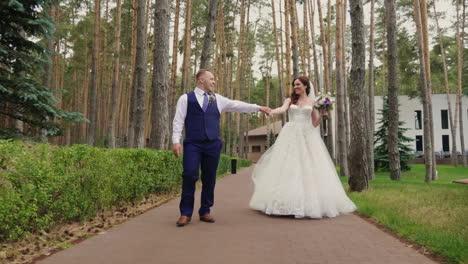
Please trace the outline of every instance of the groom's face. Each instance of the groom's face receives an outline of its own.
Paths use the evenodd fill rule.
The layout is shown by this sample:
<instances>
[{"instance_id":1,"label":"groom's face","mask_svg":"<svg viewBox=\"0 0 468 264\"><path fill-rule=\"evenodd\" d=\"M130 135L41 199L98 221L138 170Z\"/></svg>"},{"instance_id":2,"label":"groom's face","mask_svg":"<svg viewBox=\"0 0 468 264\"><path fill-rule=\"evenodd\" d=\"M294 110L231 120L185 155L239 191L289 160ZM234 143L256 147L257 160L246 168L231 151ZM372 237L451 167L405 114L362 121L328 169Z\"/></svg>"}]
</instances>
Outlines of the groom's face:
<instances>
[{"instance_id":1,"label":"groom's face","mask_svg":"<svg viewBox=\"0 0 468 264\"><path fill-rule=\"evenodd\" d=\"M210 93L214 93L215 91L215 84L216 84L214 75L210 72L209 71L205 72L201 78L201 82L205 91Z\"/></svg>"}]
</instances>

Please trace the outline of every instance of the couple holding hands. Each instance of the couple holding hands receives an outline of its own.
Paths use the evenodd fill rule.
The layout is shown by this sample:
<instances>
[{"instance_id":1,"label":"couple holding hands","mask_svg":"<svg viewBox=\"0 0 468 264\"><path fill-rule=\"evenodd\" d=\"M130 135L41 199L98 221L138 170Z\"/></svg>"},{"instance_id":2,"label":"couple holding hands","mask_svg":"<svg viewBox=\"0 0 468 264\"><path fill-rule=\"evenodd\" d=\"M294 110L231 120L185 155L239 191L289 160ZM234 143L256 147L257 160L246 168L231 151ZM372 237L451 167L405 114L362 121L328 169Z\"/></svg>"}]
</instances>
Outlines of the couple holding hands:
<instances>
[{"instance_id":1,"label":"couple holding hands","mask_svg":"<svg viewBox=\"0 0 468 264\"><path fill-rule=\"evenodd\" d=\"M255 190L250 201L250 207L270 215L291 215L297 218L307 217L311 218L334 217L340 214L352 212L357 208L345 193L337 174L333 163L317 127L325 113L314 108L315 97L308 78L304 76L296 77L293 82L293 91L290 97L286 99L281 107L272 110L268 107L232 100L215 93L215 77L209 70L203 69L196 74L196 87L194 91L183 95L178 99L173 125L173 153L178 157L183 152L183 179L180 206L180 217L176 223L179 228L190 223L194 208L195 184L199 177L200 167L202 181L201 204L198 213L201 221L212 223L216 222L210 210L214 203L214 192L216 180L216 173L222 148L222 142L219 137L220 125L220 116L222 112L262 112L268 115L280 114L288 111L289 121L282 129L274 145L265 152L255 166L252 177L255 186ZM181 144L182 132L185 126L185 138Z\"/></svg>"}]
</instances>

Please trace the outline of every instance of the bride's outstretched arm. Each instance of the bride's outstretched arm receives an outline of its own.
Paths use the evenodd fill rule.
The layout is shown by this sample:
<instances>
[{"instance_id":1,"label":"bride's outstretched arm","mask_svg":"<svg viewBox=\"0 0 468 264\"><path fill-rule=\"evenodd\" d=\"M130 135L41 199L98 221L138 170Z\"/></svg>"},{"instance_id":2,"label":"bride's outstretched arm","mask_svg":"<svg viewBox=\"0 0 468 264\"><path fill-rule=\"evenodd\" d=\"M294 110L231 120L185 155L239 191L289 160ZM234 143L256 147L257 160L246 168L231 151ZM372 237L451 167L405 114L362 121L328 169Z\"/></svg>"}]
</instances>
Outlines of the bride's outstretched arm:
<instances>
[{"instance_id":1,"label":"bride's outstretched arm","mask_svg":"<svg viewBox=\"0 0 468 264\"><path fill-rule=\"evenodd\" d=\"M277 114L281 114L287 111L288 108L291 102L291 99L290 98L286 98L282 106L272 110L270 113L270 115Z\"/></svg>"}]
</instances>

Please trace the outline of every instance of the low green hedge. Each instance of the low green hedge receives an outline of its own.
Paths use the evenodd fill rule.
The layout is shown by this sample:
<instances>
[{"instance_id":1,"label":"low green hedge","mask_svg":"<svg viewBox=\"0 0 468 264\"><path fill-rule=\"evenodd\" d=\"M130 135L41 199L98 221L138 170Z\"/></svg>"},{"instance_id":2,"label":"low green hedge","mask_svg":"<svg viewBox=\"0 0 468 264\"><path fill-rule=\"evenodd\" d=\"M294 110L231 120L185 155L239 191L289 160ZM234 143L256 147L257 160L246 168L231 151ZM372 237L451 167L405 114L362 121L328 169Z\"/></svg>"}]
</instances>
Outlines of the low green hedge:
<instances>
[{"instance_id":1,"label":"low green hedge","mask_svg":"<svg viewBox=\"0 0 468 264\"><path fill-rule=\"evenodd\" d=\"M106 149L90 147L85 145L76 145L69 147L59 147L46 144L38 144L0 140L0 241L14 241L29 233L50 229L54 225L71 221L79 221L95 216L98 211L107 209L115 205L138 200L151 193L162 193L178 189L181 187L182 161L174 157L170 151L165 151L146 149ZM217 174L225 174L230 167L230 157L222 154ZM238 160L238 167L250 166L250 161L245 160Z\"/></svg>"}]
</instances>

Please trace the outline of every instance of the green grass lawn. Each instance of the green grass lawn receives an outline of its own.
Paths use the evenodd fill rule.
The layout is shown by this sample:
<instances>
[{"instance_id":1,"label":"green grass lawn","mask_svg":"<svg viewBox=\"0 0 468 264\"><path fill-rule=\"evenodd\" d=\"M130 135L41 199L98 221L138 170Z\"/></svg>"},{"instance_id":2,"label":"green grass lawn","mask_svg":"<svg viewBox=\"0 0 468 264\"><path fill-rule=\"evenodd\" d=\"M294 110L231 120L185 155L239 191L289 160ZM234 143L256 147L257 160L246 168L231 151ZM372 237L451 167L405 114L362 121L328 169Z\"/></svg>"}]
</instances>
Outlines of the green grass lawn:
<instances>
[{"instance_id":1,"label":"green grass lawn","mask_svg":"<svg viewBox=\"0 0 468 264\"><path fill-rule=\"evenodd\" d=\"M349 197L354 201L358 208L358 212L372 218L403 237L447 258L452 263L468 263L468 185L451 183L453 180L468 178L468 168L456 167L445 165L438 165L438 172L439 180L428 183L424 183L425 165L412 165L412 170L403 173L401 181L391 181L387 172L376 172L376 179L370 182L370 190L360 193L349 193ZM341 178L347 190L347 178Z\"/></svg>"}]
</instances>

